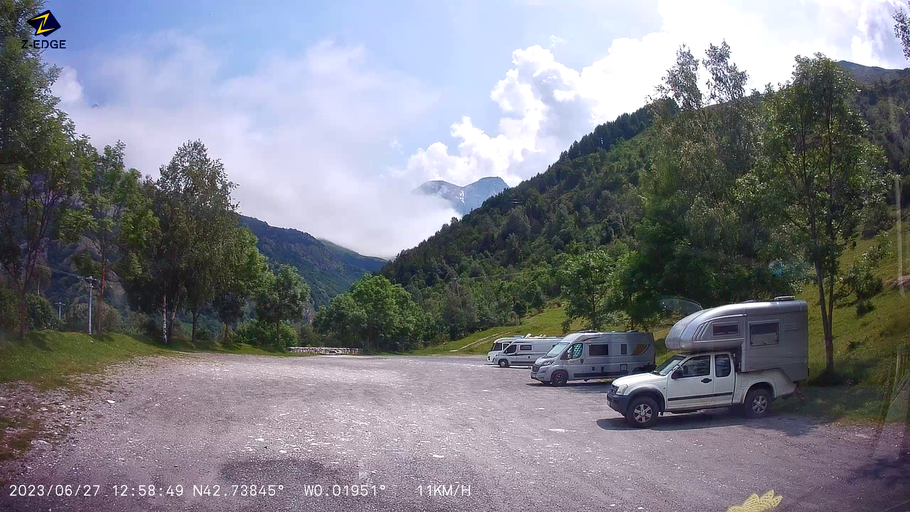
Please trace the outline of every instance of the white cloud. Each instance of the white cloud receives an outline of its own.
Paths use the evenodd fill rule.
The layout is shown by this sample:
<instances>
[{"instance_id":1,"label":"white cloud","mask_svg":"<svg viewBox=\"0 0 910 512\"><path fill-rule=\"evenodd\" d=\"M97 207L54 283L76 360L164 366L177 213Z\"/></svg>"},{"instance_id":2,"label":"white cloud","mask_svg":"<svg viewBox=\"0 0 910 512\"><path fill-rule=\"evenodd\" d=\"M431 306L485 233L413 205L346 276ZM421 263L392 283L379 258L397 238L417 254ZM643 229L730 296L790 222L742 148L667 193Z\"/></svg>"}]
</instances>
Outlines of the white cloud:
<instances>
[{"instance_id":1,"label":"white cloud","mask_svg":"<svg viewBox=\"0 0 910 512\"><path fill-rule=\"evenodd\" d=\"M550 41L551 43L550 48L554 48L559 45L566 44L567 42L566 40L560 37L553 35L550 36Z\"/></svg>"},{"instance_id":2,"label":"white cloud","mask_svg":"<svg viewBox=\"0 0 910 512\"><path fill-rule=\"evenodd\" d=\"M512 185L544 170L562 151L596 125L643 106L675 58L675 51L685 42L700 58L709 44L726 40L732 48L734 62L749 72L751 86L761 89L765 83L779 83L789 79L795 56L822 52L833 58L851 60L860 64L890 67L905 67L891 30L890 15L897 0L865 0L861 2L838 0L745 4L711 0L684 2L663 0L656 9L662 20L661 29L638 38L614 38L605 56L579 71L557 61L550 50L535 46L513 51L512 67L492 89L491 98L502 114L494 135L474 126L467 115L452 125L451 135L457 142L453 145L437 142L412 154L403 173L418 179L445 179L462 185L485 176L499 175ZM551 49L559 40L551 36Z\"/></svg>"},{"instance_id":3,"label":"white cloud","mask_svg":"<svg viewBox=\"0 0 910 512\"><path fill-rule=\"evenodd\" d=\"M86 98L74 69L65 67L54 89L81 132L89 134L97 147L121 139L127 144L127 164L156 176L158 167L168 162L178 146L188 140L202 139L212 156L222 158L230 178L239 184L235 196L243 213L279 226L297 228L367 254L391 256L429 236L456 213L436 200L412 196L408 187L380 176L371 156L388 149L397 132L420 116L436 101L436 95L410 77L370 67L365 49L323 42L298 55L271 55L256 71L240 76L220 78L222 59L196 40L171 33L157 35L143 52L111 55L90 71L110 86L98 95L105 99L93 109L94 98Z\"/></svg>"}]
</instances>

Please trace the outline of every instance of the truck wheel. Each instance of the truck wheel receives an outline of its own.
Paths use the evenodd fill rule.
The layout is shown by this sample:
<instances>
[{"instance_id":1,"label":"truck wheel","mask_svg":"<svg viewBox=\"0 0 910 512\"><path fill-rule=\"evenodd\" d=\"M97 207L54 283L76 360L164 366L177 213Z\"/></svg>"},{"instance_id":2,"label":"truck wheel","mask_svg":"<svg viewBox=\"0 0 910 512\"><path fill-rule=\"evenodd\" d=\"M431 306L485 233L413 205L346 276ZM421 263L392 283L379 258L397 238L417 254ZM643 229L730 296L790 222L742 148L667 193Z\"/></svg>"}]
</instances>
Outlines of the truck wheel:
<instances>
[{"instance_id":1,"label":"truck wheel","mask_svg":"<svg viewBox=\"0 0 910 512\"><path fill-rule=\"evenodd\" d=\"M760 418L766 416L769 412L772 399L770 393L765 389L760 388L751 390L747 393L745 401L743 405L745 415L749 418Z\"/></svg>"},{"instance_id":2,"label":"truck wheel","mask_svg":"<svg viewBox=\"0 0 910 512\"><path fill-rule=\"evenodd\" d=\"M632 400L626 412L626 419L628 424L633 427L640 428L648 428L654 425L658 419L659 411L657 404L651 397L643 396Z\"/></svg>"},{"instance_id":3,"label":"truck wheel","mask_svg":"<svg viewBox=\"0 0 910 512\"><path fill-rule=\"evenodd\" d=\"M508 368L509 366L509 361L504 359L501 359L498 364L500 368Z\"/></svg>"},{"instance_id":4,"label":"truck wheel","mask_svg":"<svg viewBox=\"0 0 910 512\"><path fill-rule=\"evenodd\" d=\"M568 379L568 374L564 371L557 371L552 374L550 381L551 385L558 387L563 386L567 383Z\"/></svg>"}]
</instances>

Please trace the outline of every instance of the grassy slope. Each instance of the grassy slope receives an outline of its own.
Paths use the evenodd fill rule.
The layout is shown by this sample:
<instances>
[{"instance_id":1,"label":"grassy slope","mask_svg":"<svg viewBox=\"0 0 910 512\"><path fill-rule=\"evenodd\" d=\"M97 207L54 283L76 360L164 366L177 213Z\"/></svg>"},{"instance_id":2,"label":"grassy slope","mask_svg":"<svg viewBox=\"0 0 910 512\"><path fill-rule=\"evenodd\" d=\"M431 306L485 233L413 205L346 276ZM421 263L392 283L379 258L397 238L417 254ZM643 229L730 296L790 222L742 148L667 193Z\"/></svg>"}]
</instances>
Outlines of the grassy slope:
<instances>
[{"instance_id":1,"label":"grassy slope","mask_svg":"<svg viewBox=\"0 0 910 512\"><path fill-rule=\"evenodd\" d=\"M68 386L74 383L73 377L79 374L98 372L109 364L127 360L137 356L156 355L178 355L183 353L203 351L248 354L297 355L269 352L260 348L247 345L224 347L216 343L191 345L185 342L178 342L172 346L165 346L146 336L132 336L121 334L107 334L91 337L84 333L48 331L29 332L24 341L12 340L0 341L0 382L25 381L41 389L47 389L63 385Z\"/></svg>"}]
</instances>

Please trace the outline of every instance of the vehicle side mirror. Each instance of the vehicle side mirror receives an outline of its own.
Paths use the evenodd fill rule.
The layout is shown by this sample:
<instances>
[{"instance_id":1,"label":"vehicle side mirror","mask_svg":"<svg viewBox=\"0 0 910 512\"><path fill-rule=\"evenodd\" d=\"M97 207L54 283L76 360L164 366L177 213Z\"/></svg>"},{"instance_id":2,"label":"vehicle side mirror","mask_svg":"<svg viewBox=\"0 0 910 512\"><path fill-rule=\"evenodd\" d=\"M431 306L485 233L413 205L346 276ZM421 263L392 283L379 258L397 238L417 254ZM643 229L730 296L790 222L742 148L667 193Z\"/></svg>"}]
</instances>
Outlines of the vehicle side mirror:
<instances>
[{"instance_id":1,"label":"vehicle side mirror","mask_svg":"<svg viewBox=\"0 0 910 512\"><path fill-rule=\"evenodd\" d=\"M680 378L683 376L683 372L681 368L676 368L671 374L671 378L675 380Z\"/></svg>"}]
</instances>

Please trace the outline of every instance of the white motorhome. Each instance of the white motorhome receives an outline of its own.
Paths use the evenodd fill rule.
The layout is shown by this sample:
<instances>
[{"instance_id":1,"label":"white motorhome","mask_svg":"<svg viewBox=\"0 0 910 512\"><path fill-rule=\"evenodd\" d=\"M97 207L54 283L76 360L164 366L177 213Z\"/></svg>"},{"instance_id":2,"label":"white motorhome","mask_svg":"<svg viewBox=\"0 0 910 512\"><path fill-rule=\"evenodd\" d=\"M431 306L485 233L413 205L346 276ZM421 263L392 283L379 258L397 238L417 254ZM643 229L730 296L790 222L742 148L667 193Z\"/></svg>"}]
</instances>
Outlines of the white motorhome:
<instances>
[{"instance_id":1,"label":"white motorhome","mask_svg":"<svg viewBox=\"0 0 910 512\"><path fill-rule=\"evenodd\" d=\"M497 338L493 343L488 353L487 357L487 361L493 363L493 357L501 352L512 342L518 339L524 338L524 336L513 336L509 337Z\"/></svg>"},{"instance_id":2,"label":"white motorhome","mask_svg":"<svg viewBox=\"0 0 910 512\"><path fill-rule=\"evenodd\" d=\"M806 302L787 296L764 302L752 301L706 309L687 316L674 325L666 339L667 349L688 351L673 356L650 373L623 377L615 380L606 394L610 407L624 415L629 424L636 427L651 427L664 412L682 413L717 407L742 406L746 416L755 418L767 415L774 399L789 396L795 392L797 382L808 379L808 307Z\"/></svg>"},{"instance_id":3,"label":"white motorhome","mask_svg":"<svg viewBox=\"0 0 910 512\"><path fill-rule=\"evenodd\" d=\"M563 339L556 337L524 337L515 339L503 349L500 353L493 356L491 362L503 368L515 365L524 365L528 366L533 365L536 360L547 353Z\"/></svg>"},{"instance_id":4,"label":"white motorhome","mask_svg":"<svg viewBox=\"0 0 910 512\"><path fill-rule=\"evenodd\" d=\"M582 332L569 335L544 356L536 360L532 367L531 378L547 384L561 386L572 380L585 380L616 377L653 370L655 354L653 336L649 333L631 331L627 332Z\"/></svg>"}]
</instances>

